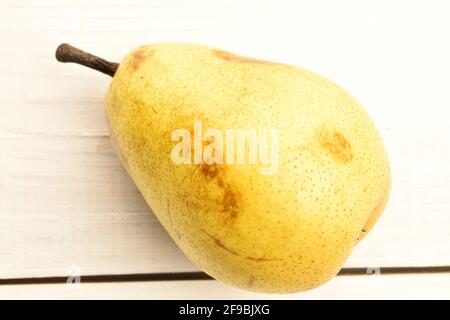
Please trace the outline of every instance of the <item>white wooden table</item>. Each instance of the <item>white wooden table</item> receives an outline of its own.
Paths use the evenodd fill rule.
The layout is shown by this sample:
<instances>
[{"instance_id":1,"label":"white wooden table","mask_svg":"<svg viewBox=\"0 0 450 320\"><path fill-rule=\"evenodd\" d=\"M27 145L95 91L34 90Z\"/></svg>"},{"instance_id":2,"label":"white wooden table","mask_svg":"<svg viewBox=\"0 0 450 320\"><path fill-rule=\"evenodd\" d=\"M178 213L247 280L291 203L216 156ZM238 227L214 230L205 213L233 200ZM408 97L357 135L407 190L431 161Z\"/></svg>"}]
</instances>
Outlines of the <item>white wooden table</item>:
<instances>
[{"instance_id":1,"label":"white wooden table","mask_svg":"<svg viewBox=\"0 0 450 320\"><path fill-rule=\"evenodd\" d=\"M282 1L268 0L192 0L114 1L1 0L0 8L0 298L185 298L263 298L450 298L450 19L450 3L444 0L363 1L359 0ZM327 76L352 92L366 108L380 129L390 156L393 174L393 187L389 206L374 230L355 250L345 266L344 273L320 288L306 293L278 296L251 293L232 288L213 280L201 280L204 276L178 250L145 203L112 150L103 114L102 103L110 78L79 66L57 64L53 52L59 43L68 42L111 60L119 61L128 50L141 44L170 41L203 43L255 57L295 64ZM81 285L66 285L66 278L80 274Z\"/></svg>"}]
</instances>

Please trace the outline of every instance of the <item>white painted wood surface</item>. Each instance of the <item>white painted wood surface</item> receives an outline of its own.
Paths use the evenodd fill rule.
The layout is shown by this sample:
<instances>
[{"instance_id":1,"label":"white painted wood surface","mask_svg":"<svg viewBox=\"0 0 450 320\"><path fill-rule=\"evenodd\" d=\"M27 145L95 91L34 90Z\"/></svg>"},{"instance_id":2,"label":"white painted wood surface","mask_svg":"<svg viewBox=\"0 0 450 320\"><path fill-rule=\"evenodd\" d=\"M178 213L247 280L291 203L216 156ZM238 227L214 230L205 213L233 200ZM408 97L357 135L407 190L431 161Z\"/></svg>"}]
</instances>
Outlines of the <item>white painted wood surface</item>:
<instances>
[{"instance_id":1,"label":"white painted wood surface","mask_svg":"<svg viewBox=\"0 0 450 320\"><path fill-rule=\"evenodd\" d=\"M450 6L448 1L431 0L365 1L356 0L282 1L267 0L221 1L198 0L141 1L5 0L0 2L0 133L0 279L14 278L66 276L74 266L84 275L183 272L197 270L177 249L144 202L111 148L102 109L102 103L110 78L78 66L57 64L53 52L59 43L68 42L116 62L130 49L144 43L175 41L203 43L252 56L295 64L320 73L339 83L360 100L377 124L385 140L392 163L393 187L390 204L374 230L356 249L345 267L450 266L450 97L449 93L450 55ZM355 278L337 281L348 286ZM189 281L178 284L185 289ZM422 283L428 287L426 276ZM141 284L142 288L154 284Z\"/></svg>"},{"instance_id":2,"label":"white painted wood surface","mask_svg":"<svg viewBox=\"0 0 450 320\"><path fill-rule=\"evenodd\" d=\"M178 299L204 299L208 300L227 299L251 299L260 300L269 299L273 300L280 299L296 300L309 299L423 299L450 299L450 277L437 274L421 274L418 275L353 276L338 277L326 284L316 289L301 293L282 295L254 293L230 287L213 280L201 281L183 281L175 283L171 281L142 282L104 283L93 283L77 285L56 284L42 285L30 285L0 286L0 299L34 299L38 297L42 299Z\"/></svg>"}]
</instances>

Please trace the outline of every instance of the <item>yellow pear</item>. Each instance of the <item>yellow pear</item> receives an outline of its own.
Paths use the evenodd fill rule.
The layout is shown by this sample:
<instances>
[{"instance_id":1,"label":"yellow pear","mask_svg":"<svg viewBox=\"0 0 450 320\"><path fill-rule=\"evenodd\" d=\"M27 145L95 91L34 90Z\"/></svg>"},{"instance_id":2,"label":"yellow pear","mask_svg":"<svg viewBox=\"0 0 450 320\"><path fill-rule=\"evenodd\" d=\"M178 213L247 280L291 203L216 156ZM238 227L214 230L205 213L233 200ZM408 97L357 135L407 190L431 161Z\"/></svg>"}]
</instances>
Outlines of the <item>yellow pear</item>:
<instances>
[{"instance_id":1,"label":"yellow pear","mask_svg":"<svg viewBox=\"0 0 450 320\"><path fill-rule=\"evenodd\" d=\"M372 227L385 207L390 189L390 168L383 143L374 125L360 104L348 93L332 82L312 72L293 66L249 58L201 45L171 43L141 46L131 51L120 64L112 63L64 44L58 48L56 56L61 62L76 62L114 76L106 98L105 109L113 141L124 165L147 202L169 234L188 258L209 275L228 284L254 291L284 293L301 291L319 286L337 274L354 247ZM236 138L239 132L245 132L244 140ZM245 158L237 160L239 152L244 152Z\"/></svg>"}]
</instances>

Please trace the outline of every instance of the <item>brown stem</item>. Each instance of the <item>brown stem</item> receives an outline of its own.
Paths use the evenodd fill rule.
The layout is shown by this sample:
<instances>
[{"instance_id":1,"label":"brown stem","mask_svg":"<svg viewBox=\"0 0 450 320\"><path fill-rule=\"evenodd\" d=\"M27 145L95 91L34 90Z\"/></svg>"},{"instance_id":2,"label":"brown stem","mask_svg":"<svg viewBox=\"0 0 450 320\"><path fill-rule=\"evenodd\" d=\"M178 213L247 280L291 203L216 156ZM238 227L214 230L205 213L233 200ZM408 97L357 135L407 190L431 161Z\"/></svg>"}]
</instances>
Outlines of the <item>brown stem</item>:
<instances>
[{"instance_id":1,"label":"brown stem","mask_svg":"<svg viewBox=\"0 0 450 320\"><path fill-rule=\"evenodd\" d=\"M79 64L96 70L106 74L113 77L119 65L118 63L110 62L101 58L88 53L74 47L68 44L61 44L57 49L55 55L57 60L61 62L71 62Z\"/></svg>"}]
</instances>

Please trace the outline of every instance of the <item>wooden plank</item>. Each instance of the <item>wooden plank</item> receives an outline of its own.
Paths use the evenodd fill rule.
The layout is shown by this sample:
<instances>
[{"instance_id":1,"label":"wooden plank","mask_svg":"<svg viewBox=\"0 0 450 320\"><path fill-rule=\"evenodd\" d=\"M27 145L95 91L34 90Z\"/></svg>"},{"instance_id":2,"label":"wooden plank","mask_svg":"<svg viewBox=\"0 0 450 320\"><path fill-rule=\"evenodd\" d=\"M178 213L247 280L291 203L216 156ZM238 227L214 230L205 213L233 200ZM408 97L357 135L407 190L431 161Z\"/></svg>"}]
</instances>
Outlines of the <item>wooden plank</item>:
<instances>
[{"instance_id":1,"label":"wooden plank","mask_svg":"<svg viewBox=\"0 0 450 320\"><path fill-rule=\"evenodd\" d=\"M111 274L185 272L198 270L178 250L149 210L112 151L102 109L103 99L110 78L73 65L60 65L54 61L53 52L58 43L67 41L116 61L133 47L147 42L182 41L205 43L261 58L297 64L324 74L349 89L362 102L381 129L392 162L393 188L390 204L379 224L348 260L346 267L435 266L450 265L450 169L450 128L448 124L450 97L447 93L450 47L444 43L450 23L445 14L447 2L434 0L431 6L428 1L378 1L376 5L358 0L346 0L345 4L322 0L297 8L295 2L280 5L279 1L219 1L197 0L188 8L183 0L161 1L66 1L63 6L57 0L26 1L4 1L0 3L0 41L10 44L1 48L0 59L7 62L0 66L0 278L63 276L73 267L79 268L82 274ZM341 20L350 6L352 18Z\"/></svg>"},{"instance_id":2,"label":"wooden plank","mask_svg":"<svg viewBox=\"0 0 450 320\"><path fill-rule=\"evenodd\" d=\"M287 299L292 300L315 299L450 299L450 274L422 274L418 275L399 275L347 276L337 277L321 287L302 293L279 295L248 292L225 285L213 280L185 281L128 282L109 283L53 284L41 285L12 285L0 286L0 299L128 299L205 299L209 300L222 299L256 299L260 300L269 299Z\"/></svg>"},{"instance_id":3,"label":"wooden plank","mask_svg":"<svg viewBox=\"0 0 450 320\"><path fill-rule=\"evenodd\" d=\"M28 276L51 276L64 275L69 266L79 266L84 274L105 274L196 271L195 267L190 264L176 248L147 206L112 150L108 137L49 137L31 136L0 138L0 169L1 190L0 197L0 239L0 270L1 278ZM385 214L369 237L362 242L348 262L347 267L425 266L450 265L449 247L450 239L449 225L450 191L448 166L450 154L443 156L436 152L436 146L427 143L443 136L450 136L450 130L425 130L419 132L387 130L385 134L388 138L394 173L394 185L390 204ZM450 151L450 141L443 140L441 145ZM428 160L433 166L423 166Z\"/></svg>"}]
</instances>

